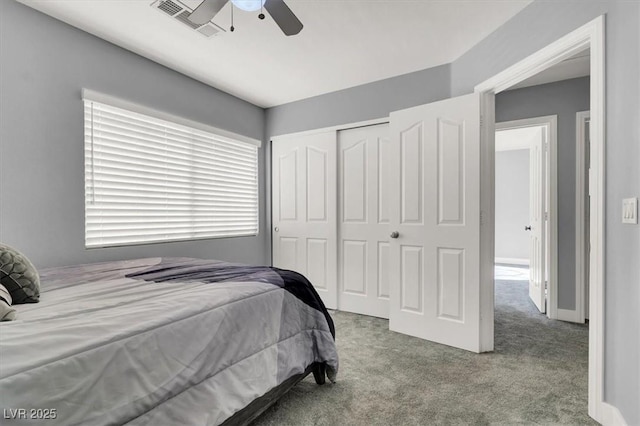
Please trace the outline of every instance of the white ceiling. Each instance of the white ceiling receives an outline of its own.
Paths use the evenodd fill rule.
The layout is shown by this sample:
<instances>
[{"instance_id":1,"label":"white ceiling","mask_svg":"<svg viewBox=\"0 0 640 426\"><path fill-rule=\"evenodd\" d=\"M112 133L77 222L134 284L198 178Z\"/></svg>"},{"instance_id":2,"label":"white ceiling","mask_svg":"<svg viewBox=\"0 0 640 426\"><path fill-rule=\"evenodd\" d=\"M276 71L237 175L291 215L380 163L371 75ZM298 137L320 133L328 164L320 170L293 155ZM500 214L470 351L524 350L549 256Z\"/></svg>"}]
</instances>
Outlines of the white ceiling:
<instances>
[{"instance_id":1,"label":"white ceiling","mask_svg":"<svg viewBox=\"0 0 640 426\"><path fill-rule=\"evenodd\" d=\"M587 49L525 80L509 88L511 90L555 82L575 78L582 77L590 75L590 51L587 47Z\"/></svg>"},{"instance_id":2,"label":"white ceiling","mask_svg":"<svg viewBox=\"0 0 640 426\"><path fill-rule=\"evenodd\" d=\"M285 37L268 15L264 21L258 20L257 14L234 9L236 32L224 32L209 39L150 7L152 0L17 0L27 5L182 73L262 107L269 107L451 62L468 50L529 4L533 0L285 0L305 26L298 36ZM230 7L228 3L213 21L227 30L230 24ZM192 8L199 4L199 0L181 0Z\"/></svg>"}]
</instances>

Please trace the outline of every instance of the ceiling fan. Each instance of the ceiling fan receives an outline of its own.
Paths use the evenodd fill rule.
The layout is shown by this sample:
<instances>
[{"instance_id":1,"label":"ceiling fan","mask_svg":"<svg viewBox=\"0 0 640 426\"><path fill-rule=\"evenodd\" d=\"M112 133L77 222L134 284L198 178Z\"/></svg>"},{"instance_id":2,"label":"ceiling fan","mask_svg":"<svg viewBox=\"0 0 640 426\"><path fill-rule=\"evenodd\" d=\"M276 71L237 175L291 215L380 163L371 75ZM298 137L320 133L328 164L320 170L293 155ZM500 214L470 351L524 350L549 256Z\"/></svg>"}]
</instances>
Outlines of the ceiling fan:
<instances>
[{"instance_id":1,"label":"ceiling fan","mask_svg":"<svg viewBox=\"0 0 640 426\"><path fill-rule=\"evenodd\" d=\"M286 4L281 0L204 0L191 14L188 19L195 24L203 25L213 19L220 10L230 1L236 6L244 10L254 11L264 7L269 13L279 27L287 36L296 35L302 30L303 26L301 22ZM260 13L259 18L264 20L264 14Z\"/></svg>"}]
</instances>

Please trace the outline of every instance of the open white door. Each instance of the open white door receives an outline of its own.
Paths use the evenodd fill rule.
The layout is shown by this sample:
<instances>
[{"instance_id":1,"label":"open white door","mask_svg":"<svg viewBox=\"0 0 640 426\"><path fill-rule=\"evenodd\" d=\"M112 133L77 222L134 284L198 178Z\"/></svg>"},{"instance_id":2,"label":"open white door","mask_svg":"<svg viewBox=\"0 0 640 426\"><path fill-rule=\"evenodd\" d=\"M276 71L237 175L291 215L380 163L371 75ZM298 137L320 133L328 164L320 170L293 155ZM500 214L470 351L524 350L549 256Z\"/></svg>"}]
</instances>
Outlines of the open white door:
<instances>
[{"instance_id":1,"label":"open white door","mask_svg":"<svg viewBox=\"0 0 640 426\"><path fill-rule=\"evenodd\" d=\"M305 275L315 287L327 307L333 309L337 307L336 253L337 235L336 204L336 131L308 135L277 138L272 141L272 234L273 266L296 271Z\"/></svg>"},{"instance_id":2,"label":"open white door","mask_svg":"<svg viewBox=\"0 0 640 426\"><path fill-rule=\"evenodd\" d=\"M524 228L530 232L530 267L529 296L541 313L546 313L546 240L547 234L545 226L546 196L546 175L545 171L546 159L546 127L539 127L540 135L532 140L530 148L530 205L529 210L530 224Z\"/></svg>"},{"instance_id":3,"label":"open white door","mask_svg":"<svg viewBox=\"0 0 640 426\"><path fill-rule=\"evenodd\" d=\"M472 94L391 113L391 131L392 149L389 158L392 173L390 197L392 209L390 213L390 274L392 281L390 296L390 330L476 352L481 352L480 280L480 95Z\"/></svg>"},{"instance_id":4,"label":"open white door","mask_svg":"<svg viewBox=\"0 0 640 426\"><path fill-rule=\"evenodd\" d=\"M389 251L389 167L388 158L391 147L388 123L338 131L339 172L338 255L339 289L338 310L385 318L389 318L389 271L388 267Z\"/></svg>"}]
</instances>

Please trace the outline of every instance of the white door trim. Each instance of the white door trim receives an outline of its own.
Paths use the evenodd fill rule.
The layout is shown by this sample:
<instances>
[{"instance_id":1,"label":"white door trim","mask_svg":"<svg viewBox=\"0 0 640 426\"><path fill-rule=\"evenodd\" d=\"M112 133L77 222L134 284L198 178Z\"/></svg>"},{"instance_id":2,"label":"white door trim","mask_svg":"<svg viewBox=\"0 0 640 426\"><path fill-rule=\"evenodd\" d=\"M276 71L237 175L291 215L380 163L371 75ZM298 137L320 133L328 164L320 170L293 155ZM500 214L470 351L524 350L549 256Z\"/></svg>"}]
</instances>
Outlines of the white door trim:
<instances>
[{"instance_id":1,"label":"white door trim","mask_svg":"<svg viewBox=\"0 0 640 426\"><path fill-rule=\"evenodd\" d=\"M277 135L272 136L271 139L275 139L283 137L289 137L293 136L297 137L309 135L317 133L323 133L331 131L339 132L338 131L381 124L388 124L390 121L389 117L382 117L380 118L374 119L357 122L350 123L308 130Z\"/></svg>"},{"instance_id":2,"label":"white door trim","mask_svg":"<svg viewBox=\"0 0 640 426\"><path fill-rule=\"evenodd\" d=\"M484 319L481 323L480 332L480 347L482 352L494 350L494 321L495 297L494 293L495 269L495 139L495 91L488 90L480 93L480 121L481 125L480 134L480 263L479 267L480 283L480 317Z\"/></svg>"},{"instance_id":3,"label":"white door trim","mask_svg":"<svg viewBox=\"0 0 640 426\"><path fill-rule=\"evenodd\" d=\"M494 149L494 139L491 135L494 130L494 95L570 57L586 48L590 48L591 171L590 176L591 215L590 228L591 255L590 260L590 300L589 355L589 415L599 422L604 421L604 344L604 308L604 273L605 263L604 240L605 212L604 208L605 192L605 19L602 15L492 77L475 87L475 91L483 95L484 119L486 123L481 142L484 161L481 166L481 203L483 222L485 230L481 230L481 247L490 253L490 259L486 254L482 257L481 276L484 293L493 295L492 280L487 279L487 270L492 266L494 238L493 223L495 219L493 210L494 196L494 162L490 154ZM489 305L493 311L493 304L485 297L481 309L484 313Z\"/></svg>"},{"instance_id":4,"label":"white door trim","mask_svg":"<svg viewBox=\"0 0 640 426\"><path fill-rule=\"evenodd\" d=\"M576 305L575 322L584 323L586 317L585 310L585 267L589 264L586 258L585 222L585 188L586 190L585 174L587 170L585 146L585 136L584 125L586 120L590 118L590 111L581 111L576 113L576 223L576 227L575 232L576 236L575 275L576 279L575 288L575 303Z\"/></svg>"},{"instance_id":5,"label":"white door trim","mask_svg":"<svg viewBox=\"0 0 640 426\"><path fill-rule=\"evenodd\" d=\"M546 193L548 196L548 204L546 209L549 213L548 225L550 230L549 234L550 240L547 245L548 272L549 276L548 284L547 315L550 319L558 319L557 296L558 292L557 283L558 275L557 271L558 267L558 219L557 196L558 183L557 182L557 115L545 116L495 123L495 130L508 130L526 127L541 126L547 126L549 138L548 144L549 152L549 167L545 168L547 175L545 181L549 182Z\"/></svg>"}]
</instances>

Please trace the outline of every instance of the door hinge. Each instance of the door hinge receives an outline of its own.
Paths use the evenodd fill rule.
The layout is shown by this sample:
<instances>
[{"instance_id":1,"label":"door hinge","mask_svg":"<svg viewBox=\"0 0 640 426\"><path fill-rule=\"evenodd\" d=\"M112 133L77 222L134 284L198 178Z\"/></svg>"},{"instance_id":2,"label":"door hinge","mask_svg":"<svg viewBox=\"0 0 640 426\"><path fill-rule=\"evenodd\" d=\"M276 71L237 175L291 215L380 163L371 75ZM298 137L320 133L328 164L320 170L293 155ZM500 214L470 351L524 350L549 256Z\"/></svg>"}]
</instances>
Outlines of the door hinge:
<instances>
[{"instance_id":1,"label":"door hinge","mask_svg":"<svg viewBox=\"0 0 640 426\"><path fill-rule=\"evenodd\" d=\"M480 212L480 225L484 225L485 223L485 219L486 215L484 211L482 209Z\"/></svg>"},{"instance_id":2,"label":"door hinge","mask_svg":"<svg viewBox=\"0 0 640 426\"><path fill-rule=\"evenodd\" d=\"M548 212L546 212L545 211L544 216L545 221L548 221Z\"/></svg>"}]
</instances>

